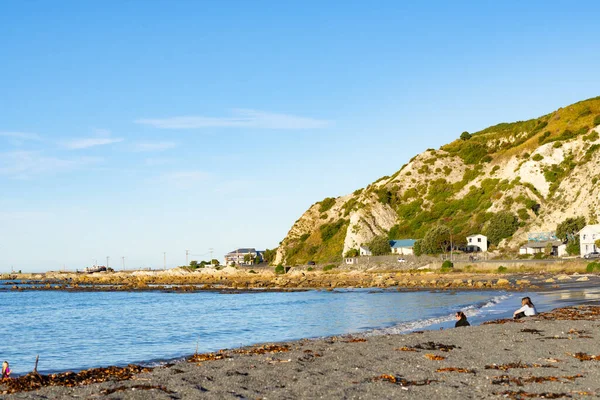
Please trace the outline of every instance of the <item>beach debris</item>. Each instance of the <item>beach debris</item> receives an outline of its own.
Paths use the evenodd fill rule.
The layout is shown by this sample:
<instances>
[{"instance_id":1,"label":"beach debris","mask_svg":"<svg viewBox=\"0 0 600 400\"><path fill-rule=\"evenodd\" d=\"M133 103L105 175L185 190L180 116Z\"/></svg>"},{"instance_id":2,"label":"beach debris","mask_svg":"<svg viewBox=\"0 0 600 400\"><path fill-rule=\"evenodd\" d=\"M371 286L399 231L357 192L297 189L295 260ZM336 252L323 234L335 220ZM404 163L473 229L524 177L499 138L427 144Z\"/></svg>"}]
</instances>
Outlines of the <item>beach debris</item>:
<instances>
[{"instance_id":1,"label":"beach debris","mask_svg":"<svg viewBox=\"0 0 600 400\"><path fill-rule=\"evenodd\" d=\"M394 349L397 351L414 352L418 352L418 350L412 347L403 346L403 347L398 348Z\"/></svg>"},{"instance_id":2,"label":"beach debris","mask_svg":"<svg viewBox=\"0 0 600 400\"><path fill-rule=\"evenodd\" d=\"M575 335L579 337L580 338L594 338L591 336L589 336L589 332L584 330L579 331L574 329L570 329L568 332L568 334Z\"/></svg>"},{"instance_id":3,"label":"beach debris","mask_svg":"<svg viewBox=\"0 0 600 400\"><path fill-rule=\"evenodd\" d=\"M168 394L173 394L177 392L168 390L165 386L159 385L140 385L126 386L122 385L115 388L102 390L100 393L104 395L108 395L114 393L122 391L130 390L159 390L164 392Z\"/></svg>"},{"instance_id":4,"label":"beach debris","mask_svg":"<svg viewBox=\"0 0 600 400\"><path fill-rule=\"evenodd\" d=\"M411 381L399 376L392 375L388 374L383 374L379 376L372 379L373 381L377 381L384 380L394 384L397 384L405 387L412 386L423 386L431 384L429 383L437 382L437 380L426 379L420 380Z\"/></svg>"},{"instance_id":5,"label":"beach debris","mask_svg":"<svg viewBox=\"0 0 600 400\"><path fill-rule=\"evenodd\" d=\"M522 319L516 319L518 320L510 319L498 319L500 320L495 320L483 322L482 325L493 325L497 324L516 323L522 323L525 321Z\"/></svg>"},{"instance_id":6,"label":"beach debris","mask_svg":"<svg viewBox=\"0 0 600 400\"><path fill-rule=\"evenodd\" d=\"M590 360L600 361L600 355L588 355L587 353L579 352L574 354L570 353L566 353L566 354L578 359L581 361L592 361Z\"/></svg>"},{"instance_id":7,"label":"beach debris","mask_svg":"<svg viewBox=\"0 0 600 400\"><path fill-rule=\"evenodd\" d=\"M440 343L436 343L431 341L424 343L418 344L414 346L415 349L426 350L439 350L443 352L448 352L452 350L460 347L453 345L448 345Z\"/></svg>"},{"instance_id":8,"label":"beach debris","mask_svg":"<svg viewBox=\"0 0 600 400\"><path fill-rule=\"evenodd\" d=\"M566 381L573 382L575 379L584 377L580 374L572 376L564 376L560 377L552 376L540 376L518 377L511 377L507 375L503 375L496 377L492 378L492 384L499 385L509 385L512 383L518 386L522 386L525 384L535 383L554 382L562 382Z\"/></svg>"},{"instance_id":9,"label":"beach debris","mask_svg":"<svg viewBox=\"0 0 600 400\"><path fill-rule=\"evenodd\" d=\"M220 352L215 353L211 353L195 354L188 358L187 361L190 362L196 362L213 361L220 360L231 357L222 350L218 351Z\"/></svg>"},{"instance_id":10,"label":"beach debris","mask_svg":"<svg viewBox=\"0 0 600 400\"><path fill-rule=\"evenodd\" d=\"M433 354L429 353L427 354L425 354L424 357L429 359L432 360L438 361L445 360L446 358L446 357Z\"/></svg>"},{"instance_id":11,"label":"beach debris","mask_svg":"<svg viewBox=\"0 0 600 400\"><path fill-rule=\"evenodd\" d=\"M439 368L435 371L438 372L450 372L465 373L469 373L476 374L476 371L471 369L462 368L452 367L447 367L443 368Z\"/></svg>"},{"instance_id":12,"label":"beach debris","mask_svg":"<svg viewBox=\"0 0 600 400\"><path fill-rule=\"evenodd\" d=\"M288 345L281 345L273 344L271 345L264 345L255 347L248 349L240 349L232 351L233 353L238 354L248 354L252 355L257 354L265 354L269 353L270 354L274 353L289 352L291 347Z\"/></svg>"},{"instance_id":13,"label":"beach debris","mask_svg":"<svg viewBox=\"0 0 600 400\"><path fill-rule=\"evenodd\" d=\"M367 340L363 338L358 338L352 337L347 340L343 341L345 343L354 343L363 342L367 342Z\"/></svg>"},{"instance_id":14,"label":"beach debris","mask_svg":"<svg viewBox=\"0 0 600 400\"><path fill-rule=\"evenodd\" d=\"M136 374L150 372L153 368L131 364L125 367L120 367L112 366L104 368L97 368L85 370L76 373L72 372L68 372L45 375L41 375L35 372L2 382L6 389L7 393L25 392L40 389L38 388L49 386L60 386L71 387L104 382L109 380L114 381L120 381L132 379Z\"/></svg>"},{"instance_id":15,"label":"beach debris","mask_svg":"<svg viewBox=\"0 0 600 400\"><path fill-rule=\"evenodd\" d=\"M535 398L555 399L562 398L572 398L572 396L567 393L551 393L547 392L539 393L529 393L521 390L519 391L506 391L499 393L494 393L495 395L499 395L503 396L507 398L514 399Z\"/></svg>"},{"instance_id":16,"label":"beach debris","mask_svg":"<svg viewBox=\"0 0 600 400\"><path fill-rule=\"evenodd\" d=\"M553 358L548 358L544 360L547 362L556 363L557 363L561 361L561 360Z\"/></svg>"},{"instance_id":17,"label":"beach debris","mask_svg":"<svg viewBox=\"0 0 600 400\"><path fill-rule=\"evenodd\" d=\"M501 370L505 371L511 369L535 368L557 368L556 366L547 364L535 364L537 363L529 364L523 363L520 361L514 363L502 364L497 365L497 364L486 365L484 369Z\"/></svg>"},{"instance_id":18,"label":"beach debris","mask_svg":"<svg viewBox=\"0 0 600 400\"><path fill-rule=\"evenodd\" d=\"M521 332L525 333L529 333L534 334L541 335L543 331L542 331L535 329L529 328L526 328L521 330Z\"/></svg>"}]
</instances>

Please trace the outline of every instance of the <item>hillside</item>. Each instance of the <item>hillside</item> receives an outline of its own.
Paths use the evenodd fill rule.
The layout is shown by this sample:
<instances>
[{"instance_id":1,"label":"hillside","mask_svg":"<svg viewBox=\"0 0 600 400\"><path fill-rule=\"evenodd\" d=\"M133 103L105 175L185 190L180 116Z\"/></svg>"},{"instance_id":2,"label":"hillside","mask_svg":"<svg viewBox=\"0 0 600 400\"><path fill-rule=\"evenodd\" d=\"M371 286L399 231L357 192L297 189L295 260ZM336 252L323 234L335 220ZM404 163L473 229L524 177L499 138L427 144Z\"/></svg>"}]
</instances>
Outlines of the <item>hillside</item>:
<instances>
[{"instance_id":1,"label":"hillside","mask_svg":"<svg viewBox=\"0 0 600 400\"><path fill-rule=\"evenodd\" d=\"M349 251L369 242L377 235L385 235L394 239L408 238L421 239L434 226L442 224L449 228L459 244L467 235L487 231L498 214L514 216L515 233L496 244L500 250L515 248L527 240L528 232L552 231L567 217L584 216L587 221L596 222L600 211L600 189L597 183L600 178L600 96L561 108L549 114L531 120L499 124L471 134L465 132L456 140L436 150L430 149L414 157L391 176L385 176L365 188L337 198L327 198L311 206L294 224L277 250L276 263L302 264L310 260L321 262L336 262Z\"/></svg>"}]
</instances>

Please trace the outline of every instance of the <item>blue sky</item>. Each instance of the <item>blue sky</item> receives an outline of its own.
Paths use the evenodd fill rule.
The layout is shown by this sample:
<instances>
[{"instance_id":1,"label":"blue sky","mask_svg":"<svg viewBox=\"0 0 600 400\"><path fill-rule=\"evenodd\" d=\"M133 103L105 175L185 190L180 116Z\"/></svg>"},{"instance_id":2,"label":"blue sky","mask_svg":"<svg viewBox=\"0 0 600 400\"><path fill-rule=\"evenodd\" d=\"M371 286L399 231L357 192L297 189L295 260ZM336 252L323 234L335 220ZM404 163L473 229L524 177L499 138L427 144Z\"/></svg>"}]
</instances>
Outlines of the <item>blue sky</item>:
<instances>
[{"instance_id":1,"label":"blue sky","mask_svg":"<svg viewBox=\"0 0 600 400\"><path fill-rule=\"evenodd\" d=\"M0 271L36 271L83 268L97 261L120 268L123 255L126 267L162 267L165 251L169 268L184 263L186 248L198 259L207 258L210 247L218 257L237 247L274 248L296 220L314 201L355 191L384 175L392 174L417 153L452 141L464 130L475 131L497 123L537 117L573 102L600 95L599 2L534 1L522 2L276 1L5 1L0 6Z\"/></svg>"}]
</instances>

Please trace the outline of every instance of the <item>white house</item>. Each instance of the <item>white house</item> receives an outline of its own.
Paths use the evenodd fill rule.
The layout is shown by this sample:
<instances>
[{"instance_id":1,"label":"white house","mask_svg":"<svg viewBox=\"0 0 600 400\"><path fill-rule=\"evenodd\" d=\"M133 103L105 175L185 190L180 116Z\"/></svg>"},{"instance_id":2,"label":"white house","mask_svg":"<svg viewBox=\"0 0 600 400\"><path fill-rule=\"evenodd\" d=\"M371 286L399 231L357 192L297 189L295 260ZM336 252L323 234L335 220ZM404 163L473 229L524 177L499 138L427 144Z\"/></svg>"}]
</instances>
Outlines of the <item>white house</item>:
<instances>
[{"instance_id":1,"label":"white house","mask_svg":"<svg viewBox=\"0 0 600 400\"><path fill-rule=\"evenodd\" d=\"M519 250L519 254L523 255L528 254L533 254L544 253L546 248L550 244L552 247L552 255L561 257L567 255L566 244L564 244L560 241L528 241L525 245L521 246Z\"/></svg>"},{"instance_id":2,"label":"white house","mask_svg":"<svg viewBox=\"0 0 600 400\"><path fill-rule=\"evenodd\" d=\"M373 254L367 246L360 246L359 248L359 252L360 256L370 256Z\"/></svg>"},{"instance_id":3,"label":"white house","mask_svg":"<svg viewBox=\"0 0 600 400\"><path fill-rule=\"evenodd\" d=\"M467 250L470 251L483 252L487 252L488 248L488 240L486 236L481 234L477 234L473 235L467 236Z\"/></svg>"},{"instance_id":4,"label":"white house","mask_svg":"<svg viewBox=\"0 0 600 400\"><path fill-rule=\"evenodd\" d=\"M596 251L600 251L600 248L594 244L596 240L600 239L600 224L593 225L587 225L578 233L580 237L580 254L582 257L587 254Z\"/></svg>"},{"instance_id":5,"label":"white house","mask_svg":"<svg viewBox=\"0 0 600 400\"><path fill-rule=\"evenodd\" d=\"M413 250L414 244L417 240L409 239L404 239L400 240L391 240L389 241L392 254L409 255L413 255Z\"/></svg>"},{"instance_id":6,"label":"white house","mask_svg":"<svg viewBox=\"0 0 600 400\"><path fill-rule=\"evenodd\" d=\"M353 257L348 257L344 259L345 263L346 264L350 265L357 264L358 264L358 259Z\"/></svg>"},{"instance_id":7,"label":"white house","mask_svg":"<svg viewBox=\"0 0 600 400\"><path fill-rule=\"evenodd\" d=\"M257 256L260 258L262 257L262 253L253 248L240 248L226 254L224 258L225 258L225 264L229 266L233 264L240 265L253 265L254 261ZM247 261L243 260L249 255L250 261L245 262Z\"/></svg>"}]
</instances>

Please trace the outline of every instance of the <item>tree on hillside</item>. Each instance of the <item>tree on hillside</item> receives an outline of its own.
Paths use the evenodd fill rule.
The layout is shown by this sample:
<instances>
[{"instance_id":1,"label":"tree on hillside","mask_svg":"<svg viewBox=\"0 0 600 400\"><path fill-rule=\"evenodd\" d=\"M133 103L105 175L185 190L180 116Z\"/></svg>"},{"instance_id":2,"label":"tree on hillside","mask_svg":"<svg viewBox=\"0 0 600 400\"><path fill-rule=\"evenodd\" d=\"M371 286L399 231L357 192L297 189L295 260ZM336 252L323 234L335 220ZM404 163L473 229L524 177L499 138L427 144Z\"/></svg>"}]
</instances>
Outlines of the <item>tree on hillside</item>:
<instances>
[{"instance_id":1,"label":"tree on hillside","mask_svg":"<svg viewBox=\"0 0 600 400\"><path fill-rule=\"evenodd\" d=\"M420 242L420 252L427 254L436 254L442 252L446 252L450 245L450 230L447 226L443 225L436 225L428 231Z\"/></svg>"},{"instance_id":2,"label":"tree on hillside","mask_svg":"<svg viewBox=\"0 0 600 400\"><path fill-rule=\"evenodd\" d=\"M469 140L471 138L471 134L469 132L465 131L460 135L460 139L464 141Z\"/></svg>"},{"instance_id":3,"label":"tree on hillside","mask_svg":"<svg viewBox=\"0 0 600 400\"><path fill-rule=\"evenodd\" d=\"M421 240L417 240L413 245L413 254L418 257L419 255L420 257L423 253L421 246Z\"/></svg>"},{"instance_id":4,"label":"tree on hillside","mask_svg":"<svg viewBox=\"0 0 600 400\"><path fill-rule=\"evenodd\" d=\"M556 237L564 242L566 242L574 238L579 231L585 227L586 223L585 217L582 216L574 218L569 218L565 219L562 223L558 224L556 230Z\"/></svg>"},{"instance_id":5,"label":"tree on hillside","mask_svg":"<svg viewBox=\"0 0 600 400\"><path fill-rule=\"evenodd\" d=\"M251 262L253 258L251 254L245 254L243 259L244 261L244 263L249 263Z\"/></svg>"},{"instance_id":6,"label":"tree on hillside","mask_svg":"<svg viewBox=\"0 0 600 400\"><path fill-rule=\"evenodd\" d=\"M484 233L492 244L498 245L501 240L512 236L518 227L518 218L513 214L506 211L502 211L495 214L491 217Z\"/></svg>"},{"instance_id":7,"label":"tree on hillside","mask_svg":"<svg viewBox=\"0 0 600 400\"><path fill-rule=\"evenodd\" d=\"M359 256L359 250L354 248L351 248L346 252L345 257L355 257Z\"/></svg>"},{"instance_id":8,"label":"tree on hillside","mask_svg":"<svg viewBox=\"0 0 600 400\"><path fill-rule=\"evenodd\" d=\"M190 263L190 267L195 268L199 267L198 266L198 262L196 260L192 260Z\"/></svg>"},{"instance_id":9,"label":"tree on hillside","mask_svg":"<svg viewBox=\"0 0 600 400\"><path fill-rule=\"evenodd\" d=\"M387 235L380 235L373 238L368 244L369 249L374 256L390 254L391 250L389 242Z\"/></svg>"},{"instance_id":10,"label":"tree on hillside","mask_svg":"<svg viewBox=\"0 0 600 400\"><path fill-rule=\"evenodd\" d=\"M270 264L275 260L276 252L277 249L266 249L263 255L264 261L269 264Z\"/></svg>"}]
</instances>

